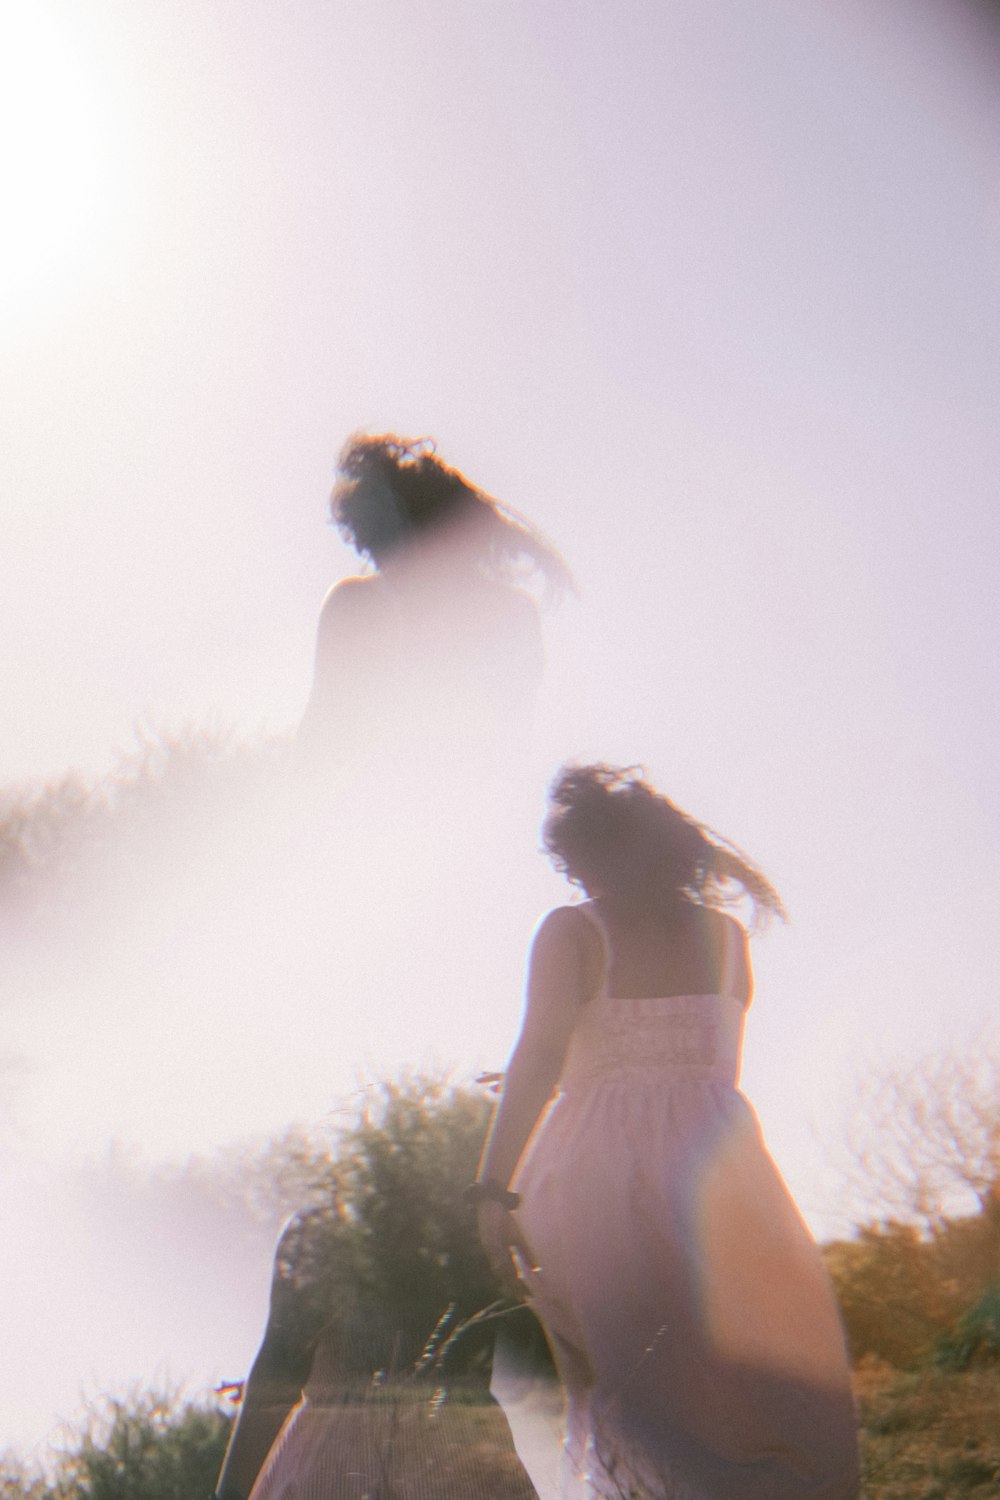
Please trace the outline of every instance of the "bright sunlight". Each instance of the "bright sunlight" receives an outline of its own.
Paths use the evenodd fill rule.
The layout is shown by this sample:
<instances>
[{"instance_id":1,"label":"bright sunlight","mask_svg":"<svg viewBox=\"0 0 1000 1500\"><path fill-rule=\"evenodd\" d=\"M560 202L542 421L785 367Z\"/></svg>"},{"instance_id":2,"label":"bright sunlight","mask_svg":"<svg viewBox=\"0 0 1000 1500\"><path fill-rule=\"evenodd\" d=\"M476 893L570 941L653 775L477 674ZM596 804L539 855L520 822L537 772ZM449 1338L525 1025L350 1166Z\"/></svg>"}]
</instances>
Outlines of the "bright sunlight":
<instances>
[{"instance_id":1,"label":"bright sunlight","mask_svg":"<svg viewBox=\"0 0 1000 1500\"><path fill-rule=\"evenodd\" d=\"M108 194L106 142L100 123L96 85L53 12L36 3L6 6L0 25L0 183L7 225L0 246L0 307L6 316L23 312L55 296L78 274L97 242Z\"/></svg>"}]
</instances>

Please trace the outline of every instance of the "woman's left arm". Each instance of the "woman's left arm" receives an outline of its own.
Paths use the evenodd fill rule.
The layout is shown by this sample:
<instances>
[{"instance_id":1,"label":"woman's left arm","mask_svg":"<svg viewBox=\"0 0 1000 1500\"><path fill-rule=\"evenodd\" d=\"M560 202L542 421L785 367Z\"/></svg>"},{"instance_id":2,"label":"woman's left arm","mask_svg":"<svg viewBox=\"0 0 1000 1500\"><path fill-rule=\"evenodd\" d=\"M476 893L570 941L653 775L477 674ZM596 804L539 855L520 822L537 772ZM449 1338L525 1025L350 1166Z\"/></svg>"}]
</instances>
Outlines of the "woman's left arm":
<instances>
[{"instance_id":1,"label":"woman's left arm","mask_svg":"<svg viewBox=\"0 0 1000 1500\"><path fill-rule=\"evenodd\" d=\"M215 1492L216 1500L246 1500L287 1417L302 1397L323 1318L320 1310L314 1308L316 1289L310 1234L320 1216L305 1213L294 1216L283 1228L275 1251L268 1317L263 1339L245 1385L241 1406L232 1431Z\"/></svg>"},{"instance_id":2,"label":"woman's left arm","mask_svg":"<svg viewBox=\"0 0 1000 1500\"><path fill-rule=\"evenodd\" d=\"M506 1072L504 1085L479 1167L478 1180L507 1188L530 1137L559 1080L580 1007L590 991L587 981L593 954L590 924L577 908L561 906L548 914L537 931L530 955L526 1008L522 1030ZM508 1246L520 1243L514 1221L499 1203L485 1199L479 1205L479 1231L488 1257L496 1273L509 1283L513 1275Z\"/></svg>"},{"instance_id":3,"label":"woman's left arm","mask_svg":"<svg viewBox=\"0 0 1000 1500\"><path fill-rule=\"evenodd\" d=\"M309 1368L291 1370L280 1355L276 1356L267 1331L249 1374L215 1491L216 1500L246 1500L271 1449L287 1418L302 1397L302 1386Z\"/></svg>"}]
</instances>

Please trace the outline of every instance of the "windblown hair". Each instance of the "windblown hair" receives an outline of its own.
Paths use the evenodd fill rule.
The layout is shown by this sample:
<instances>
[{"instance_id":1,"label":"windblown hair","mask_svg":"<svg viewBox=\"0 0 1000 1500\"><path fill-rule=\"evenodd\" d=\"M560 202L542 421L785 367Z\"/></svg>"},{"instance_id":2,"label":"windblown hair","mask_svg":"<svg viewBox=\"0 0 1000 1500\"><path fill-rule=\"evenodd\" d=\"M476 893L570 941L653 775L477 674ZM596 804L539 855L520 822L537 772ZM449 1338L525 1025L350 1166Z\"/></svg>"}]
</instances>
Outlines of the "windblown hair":
<instances>
[{"instance_id":1,"label":"windblown hair","mask_svg":"<svg viewBox=\"0 0 1000 1500\"><path fill-rule=\"evenodd\" d=\"M593 895L598 892L610 901L653 910L668 910L684 903L722 909L749 900L754 926L764 925L771 917L786 917L780 898L765 876L739 849L685 813L643 779L641 768L595 764L562 767L550 789L550 810L543 826L543 844L556 868Z\"/></svg>"},{"instance_id":2,"label":"windblown hair","mask_svg":"<svg viewBox=\"0 0 1000 1500\"><path fill-rule=\"evenodd\" d=\"M547 593L556 596L573 589L572 575L555 548L527 521L483 491L438 457L434 439L408 439L392 434L371 435L356 432L347 441L338 459L337 479L330 498L330 516L342 535L359 553L367 555L377 564L421 534L462 526L461 540L470 548L476 564L492 577L508 581L527 575L539 577Z\"/></svg>"}]
</instances>

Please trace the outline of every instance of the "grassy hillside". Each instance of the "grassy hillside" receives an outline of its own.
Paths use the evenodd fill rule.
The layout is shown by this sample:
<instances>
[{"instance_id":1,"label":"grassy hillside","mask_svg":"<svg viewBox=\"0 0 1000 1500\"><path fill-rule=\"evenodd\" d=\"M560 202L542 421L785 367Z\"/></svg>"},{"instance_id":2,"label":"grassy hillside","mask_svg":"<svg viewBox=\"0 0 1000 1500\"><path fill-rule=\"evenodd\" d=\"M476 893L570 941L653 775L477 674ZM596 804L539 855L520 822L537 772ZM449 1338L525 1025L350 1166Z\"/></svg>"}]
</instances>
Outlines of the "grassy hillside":
<instances>
[{"instance_id":1,"label":"grassy hillside","mask_svg":"<svg viewBox=\"0 0 1000 1500\"><path fill-rule=\"evenodd\" d=\"M866 1500L983 1500L1000 1495L1000 1365L958 1371L929 1368L904 1374L874 1359L866 1358L856 1371L855 1387L859 1405Z\"/></svg>"}]
</instances>

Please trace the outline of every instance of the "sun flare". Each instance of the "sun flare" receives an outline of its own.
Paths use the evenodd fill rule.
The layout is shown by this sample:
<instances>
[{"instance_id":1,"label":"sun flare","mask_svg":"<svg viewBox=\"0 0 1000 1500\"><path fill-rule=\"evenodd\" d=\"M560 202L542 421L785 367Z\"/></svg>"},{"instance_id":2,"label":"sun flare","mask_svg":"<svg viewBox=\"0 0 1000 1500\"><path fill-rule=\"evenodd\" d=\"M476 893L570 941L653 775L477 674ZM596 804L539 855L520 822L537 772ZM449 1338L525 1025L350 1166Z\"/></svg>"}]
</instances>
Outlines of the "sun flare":
<instances>
[{"instance_id":1,"label":"sun flare","mask_svg":"<svg viewBox=\"0 0 1000 1500\"><path fill-rule=\"evenodd\" d=\"M7 226L0 244L0 305L5 313L20 311L61 288L79 269L95 245L107 201L107 159L95 83L54 13L36 4L7 7L0 25L0 180Z\"/></svg>"}]
</instances>

